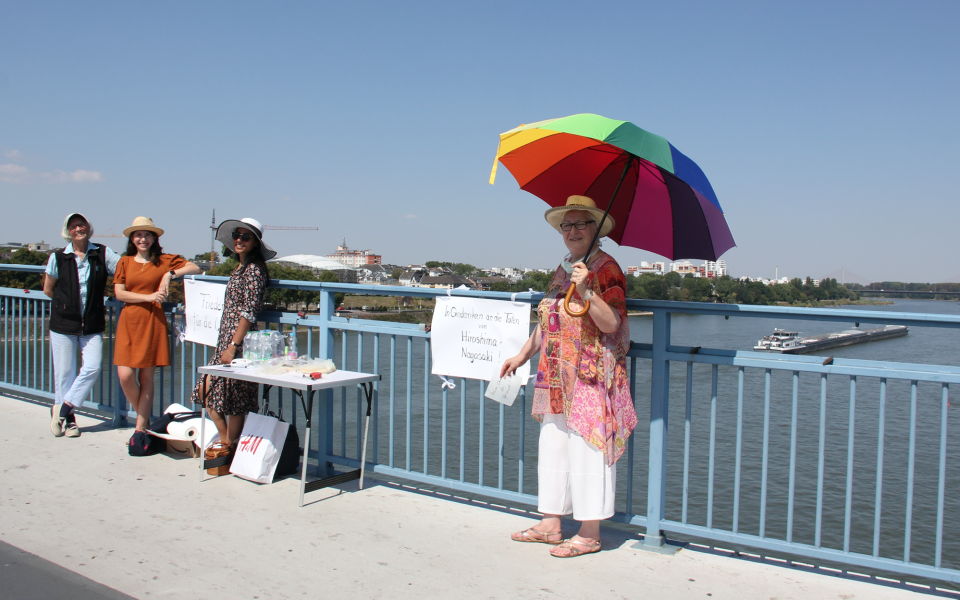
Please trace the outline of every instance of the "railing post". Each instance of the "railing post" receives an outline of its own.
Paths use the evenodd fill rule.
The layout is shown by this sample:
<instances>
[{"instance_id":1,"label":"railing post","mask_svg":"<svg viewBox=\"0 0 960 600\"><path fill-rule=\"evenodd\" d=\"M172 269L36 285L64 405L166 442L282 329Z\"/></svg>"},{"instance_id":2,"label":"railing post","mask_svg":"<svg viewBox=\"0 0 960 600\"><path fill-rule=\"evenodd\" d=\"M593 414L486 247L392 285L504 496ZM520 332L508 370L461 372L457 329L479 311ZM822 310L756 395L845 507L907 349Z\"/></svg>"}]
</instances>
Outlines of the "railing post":
<instances>
[{"instance_id":1,"label":"railing post","mask_svg":"<svg viewBox=\"0 0 960 600\"><path fill-rule=\"evenodd\" d=\"M326 458L333 454L333 390L325 390L318 395L317 420L316 430L318 434L318 462L316 472L317 477L327 477L333 475L333 466ZM329 323L335 312L335 294L331 291L320 291L319 317L322 324L319 328L318 352L316 357L333 360L334 355L334 335ZM311 415L305 415L308 423ZM305 444L309 445L310 440L304 440Z\"/></svg>"},{"instance_id":2,"label":"railing post","mask_svg":"<svg viewBox=\"0 0 960 600\"><path fill-rule=\"evenodd\" d=\"M114 412L111 424L116 428L124 428L128 426L126 415L128 409L125 395L120 384L118 370L113 359L115 332L119 316L118 315L119 311L114 311L113 307L110 307L108 312L109 316L109 330L106 332L109 336L108 351L105 358L109 367L108 401L113 408ZM113 397L113 381L116 381L116 398Z\"/></svg>"},{"instance_id":3,"label":"railing post","mask_svg":"<svg viewBox=\"0 0 960 600\"><path fill-rule=\"evenodd\" d=\"M643 542L636 544L633 548L665 553L672 553L676 551L676 547L666 545L664 534L660 527L665 514L666 464L667 455L668 427L669 364L666 355L670 340L671 314L664 310L654 310L653 327L650 418L648 485L646 531Z\"/></svg>"}]
</instances>

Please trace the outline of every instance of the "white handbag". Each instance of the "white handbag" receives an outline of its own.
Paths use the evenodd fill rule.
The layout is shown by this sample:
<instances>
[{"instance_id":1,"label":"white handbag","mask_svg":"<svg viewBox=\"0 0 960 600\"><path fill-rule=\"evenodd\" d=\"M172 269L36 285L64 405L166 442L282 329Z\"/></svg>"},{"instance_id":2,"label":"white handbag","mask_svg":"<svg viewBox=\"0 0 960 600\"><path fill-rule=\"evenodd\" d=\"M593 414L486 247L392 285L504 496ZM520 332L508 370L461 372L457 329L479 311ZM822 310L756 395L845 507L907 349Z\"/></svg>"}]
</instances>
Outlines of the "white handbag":
<instances>
[{"instance_id":1,"label":"white handbag","mask_svg":"<svg viewBox=\"0 0 960 600\"><path fill-rule=\"evenodd\" d=\"M272 483L288 430L289 424L275 418L254 413L249 413L246 418L230 469L230 473L239 477L259 483Z\"/></svg>"}]
</instances>

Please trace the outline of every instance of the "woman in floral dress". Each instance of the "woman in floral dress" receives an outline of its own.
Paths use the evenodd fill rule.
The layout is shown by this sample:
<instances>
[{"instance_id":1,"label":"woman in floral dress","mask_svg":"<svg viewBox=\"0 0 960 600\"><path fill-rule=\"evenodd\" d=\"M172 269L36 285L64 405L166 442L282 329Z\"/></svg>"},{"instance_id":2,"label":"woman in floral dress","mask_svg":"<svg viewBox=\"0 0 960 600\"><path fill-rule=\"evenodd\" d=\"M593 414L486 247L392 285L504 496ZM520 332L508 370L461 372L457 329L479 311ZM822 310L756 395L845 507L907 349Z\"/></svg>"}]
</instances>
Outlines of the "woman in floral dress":
<instances>
[{"instance_id":1,"label":"woman in floral dress","mask_svg":"<svg viewBox=\"0 0 960 600\"><path fill-rule=\"evenodd\" d=\"M637 423L626 371L626 354L631 344L626 309L626 280L615 260L597 247L584 259L603 214L589 197L571 196L564 207L548 209L545 219L561 233L570 255L556 271L547 293L538 308L539 323L519 354L505 361L501 374L510 374L540 351L532 413L541 423L538 470L538 510L544 516L538 525L512 535L514 541L554 544L551 555L564 558L600 551L600 521L614 515L616 462L626 448L626 441ZM561 515L571 514L582 524L577 535L564 542L561 532ZM589 312L582 317L572 317L563 309L564 298L571 284L577 288L570 301L570 309L579 313L589 300ZM608 214L599 237L606 236L615 224Z\"/></svg>"},{"instance_id":2,"label":"woman in floral dress","mask_svg":"<svg viewBox=\"0 0 960 600\"><path fill-rule=\"evenodd\" d=\"M262 308L269 275L265 261L275 256L276 252L262 242L262 225L254 219L246 218L240 220L227 220L219 225L216 238L236 253L239 264L232 274L226 288L223 314L221 320L217 348L208 365L228 364L237 357L242 357L242 346L245 335L256 325L257 315ZM211 376L199 379L193 393L192 402L202 403L202 387L206 381L206 405L219 433L220 440L216 448L232 454L241 435L246 414L259 408L256 383ZM228 469L220 469L216 474L225 474Z\"/></svg>"}]
</instances>

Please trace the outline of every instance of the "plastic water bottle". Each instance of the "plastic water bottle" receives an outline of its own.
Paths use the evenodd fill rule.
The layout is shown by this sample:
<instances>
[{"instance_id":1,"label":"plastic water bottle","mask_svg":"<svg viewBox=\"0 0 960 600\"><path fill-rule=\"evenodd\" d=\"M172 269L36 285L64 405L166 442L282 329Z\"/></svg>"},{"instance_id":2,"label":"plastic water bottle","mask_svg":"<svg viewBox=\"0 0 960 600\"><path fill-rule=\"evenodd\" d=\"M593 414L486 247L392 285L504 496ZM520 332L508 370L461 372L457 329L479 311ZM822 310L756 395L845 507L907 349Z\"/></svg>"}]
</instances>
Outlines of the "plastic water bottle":
<instances>
[{"instance_id":1,"label":"plastic water bottle","mask_svg":"<svg viewBox=\"0 0 960 600\"><path fill-rule=\"evenodd\" d=\"M263 360L263 343L262 336L259 332L252 337L253 347L253 360L258 362Z\"/></svg>"},{"instance_id":2,"label":"plastic water bottle","mask_svg":"<svg viewBox=\"0 0 960 600\"><path fill-rule=\"evenodd\" d=\"M249 339L245 341L245 346L250 345L248 350L249 356L248 360L255 362L259 360L260 352L260 342L258 332L248 332Z\"/></svg>"},{"instance_id":3,"label":"plastic water bottle","mask_svg":"<svg viewBox=\"0 0 960 600\"><path fill-rule=\"evenodd\" d=\"M252 335L249 331L245 335L243 343L243 358L247 360L253 360L251 348L252 344Z\"/></svg>"},{"instance_id":4,"label":"plastic water bottle","mask_svg":"<svg viewBox=\"0 0 960 600\"><path fill-rule=\"evenodd\" d=\"M286 337L286 358L289 359L294 360L298 357L297 342L297 338L296 333L290 332Z\"/></svg>"},{"instance_id":5,"label":"plastic water bottle","mask_svg":"<svg viewBox=\"0 0 960 600\"><path fill-rule=\"evenodd\" d=\"M268 335L269 352L270 356L266 358L278 358L283 356L284 344L283 337L279 331L270 331Z\"/></svg>"}]
</instances>

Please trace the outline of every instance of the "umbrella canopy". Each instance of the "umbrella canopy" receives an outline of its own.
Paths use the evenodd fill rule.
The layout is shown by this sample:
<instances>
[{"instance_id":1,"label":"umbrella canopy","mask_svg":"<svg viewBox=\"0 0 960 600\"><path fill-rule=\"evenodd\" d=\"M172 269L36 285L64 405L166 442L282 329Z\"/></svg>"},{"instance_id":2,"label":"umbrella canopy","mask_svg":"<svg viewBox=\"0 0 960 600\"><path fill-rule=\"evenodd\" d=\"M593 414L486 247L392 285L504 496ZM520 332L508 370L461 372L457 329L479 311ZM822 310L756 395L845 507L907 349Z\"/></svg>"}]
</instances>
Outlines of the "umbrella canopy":
<instances>
[{"instance_id":1,"label":"umbrella canopy","mask_svg":"<svg viewBox=\"0 0 960 600\"><path fill-rule=\"evenodd\" d=\"M735 244L716 195L702 170L664 138L646 131L629 122L614 120L592 114L579 114L521 126L502 134L490 182L494 183L498 161L502 163L516 179L521 188L537 196L553 207L563 206L570 195L588 196L613 217L616 225L608 236L619 244L651 251L671 259L684 258L715 260Z\"/></svg>"}]
</instances>

